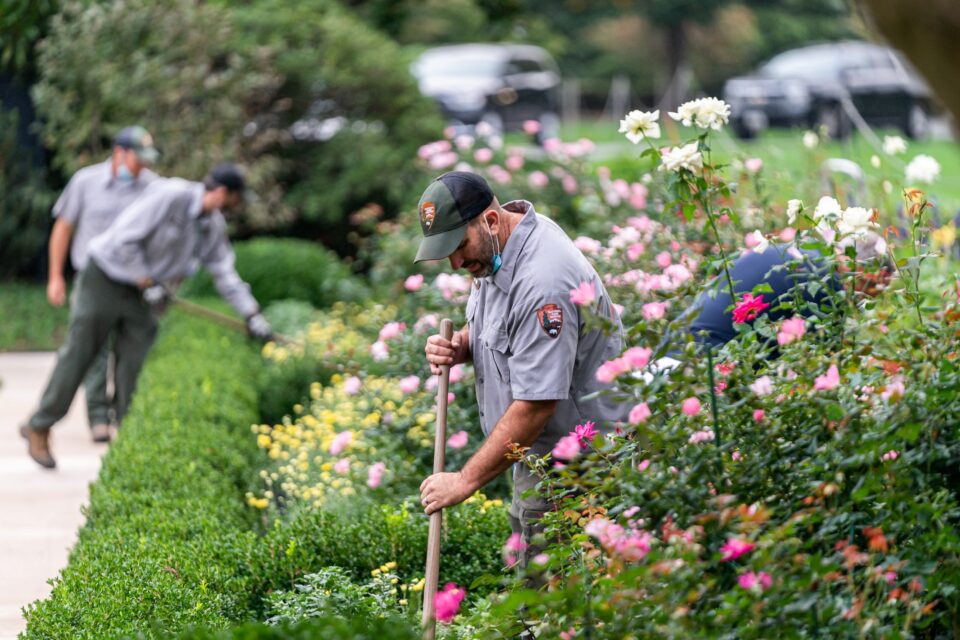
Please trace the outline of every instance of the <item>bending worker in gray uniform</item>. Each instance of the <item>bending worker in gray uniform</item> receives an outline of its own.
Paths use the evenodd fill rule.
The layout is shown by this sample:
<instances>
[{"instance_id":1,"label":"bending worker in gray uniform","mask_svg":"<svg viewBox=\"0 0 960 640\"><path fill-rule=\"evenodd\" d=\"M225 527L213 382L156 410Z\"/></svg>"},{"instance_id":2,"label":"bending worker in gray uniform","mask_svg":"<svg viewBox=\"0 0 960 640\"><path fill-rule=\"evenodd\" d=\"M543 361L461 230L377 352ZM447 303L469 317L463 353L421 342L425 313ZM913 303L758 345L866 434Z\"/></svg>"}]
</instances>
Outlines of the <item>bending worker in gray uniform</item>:
<instances>
[{"instance_id":1,"label":"bending worker in gray uniform","mask_svg":"<svg viewBox=\"0 0 960 640\"><path fill-rule=\"evenodd\" d=\"M511 466L509 443L530 447L530 453L545 455L577 425L593 420L600 434L609 432L617 421L627 421L627 407L602 394L585 402L582 398L604 387L594 377L599 365L620 355L624 345L621 321L597 272L558 225L537 213L528 201L514 201L501 206L483 178L468 172L449 172L430 184L418 203L423 238L415 261L449 259L452 269L465 269L476 279L466 309L467 324L448 341L435 334L428 339L424 352L434 374L439 373L439 366L473 361L481 424L486 440L459 472L432 474L421 485L421 501L427 514L460 503ZM512 528L528 543L542 528L537 524L542 515L555 507L540 495L523 496L538 480L524 465L514 465L514 493L510 511ZM596 312L612 319L618 330L608 336L598 330L587 330L581 309L570 302L570 292L584 282L592 283L597 293Z\"/></svg>"},{"instance_id":2,"label":"bending worker in gray uniform","mask_svg":"<svg viewBox=\"0 0 960 640\"><path fill-rule=\"evenodd\" d=\"M94 238L107 229L120 213L139 196L157 175L145 167L156 161L158 154L150 134L142 127L133 126L122 129L114 139L112 156L103 162L82 168L74 174L53 208L55 220L48 247L49 259L47 299L54 306L59 307L65 304L67 289L63 273L68 252L74 269L78 274L87 266L89 244ZM88 418L93 441L107 443L110 439L110 424L111 403L107 393L107 375L109 350L109 343L98 355L84 379Z\"/></svg>"},{"instance_id":3,"label":"bending worker in gray uniform","mask_svg":"<svg viewBox=\"0 0 960 640\"><path fill-rule=\"evenodd\" d=\"M86 371L106 342L111 331L116 331L116 403L119 420L127 412L141 366L155 338L159 313L171 288L193 271L199 262L211 272L219 292L246 320L251 337L266 341L273 335L247 285L236 273L233 253L226 234L226 222L221 212L239 208L245 185L241 171L232 164L218 165L202 184L176 178L156 179L136 202L123 211L111 227L91 243L89 264L79 277L78 296L72 310L67 341L58 353L58 360L37 410L20 432L28 441L28 453L38 464L51 469L56 466L49 447L49 429L65 415Z\"/></svg>"}]
</instances>

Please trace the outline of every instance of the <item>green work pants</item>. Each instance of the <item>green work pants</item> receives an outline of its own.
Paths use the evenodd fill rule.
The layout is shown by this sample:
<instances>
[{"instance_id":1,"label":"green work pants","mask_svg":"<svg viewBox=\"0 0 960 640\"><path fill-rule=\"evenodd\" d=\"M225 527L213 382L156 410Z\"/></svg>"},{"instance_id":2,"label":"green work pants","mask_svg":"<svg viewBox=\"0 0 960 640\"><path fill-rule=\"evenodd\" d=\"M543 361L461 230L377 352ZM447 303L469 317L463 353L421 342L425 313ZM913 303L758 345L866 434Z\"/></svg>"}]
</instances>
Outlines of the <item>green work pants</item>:
<instances>
[{"instance_id":1,"label":"green work pants","mask_svg":"<svg viewBox=\"0 0 960 640\"><path fill-rule=\"evenodd\" d=\"M57 363L44 392L38 409L29 420L30 427L38 430L49 429L66 414L85 375L108 343L111 332L115 333L115 401L118 420L122 420L129 406L140 370L156 336L157 322L149 307L142 299L139 289L135 286L110 280L92 260L79 276L76 301L72 308L67 339L58 352Z\"/></svg>"},{"instance_id":2,"label":"green work pants","mask_svg":"<svg viewBox=\"0 0 960 640\"><path fill-rule=\"evenodd\" d=\"M83 384L85 391L88 421L91 428L98 424L109 424L112 407L112 402L108 394L108 363L113 341L111 336L104 348L99 352L83 379ZM71 314L75 311L76 301L78 297L80 279L78 275L74 282L74 287L71 299Z\"/></svg>"}]
</instances>

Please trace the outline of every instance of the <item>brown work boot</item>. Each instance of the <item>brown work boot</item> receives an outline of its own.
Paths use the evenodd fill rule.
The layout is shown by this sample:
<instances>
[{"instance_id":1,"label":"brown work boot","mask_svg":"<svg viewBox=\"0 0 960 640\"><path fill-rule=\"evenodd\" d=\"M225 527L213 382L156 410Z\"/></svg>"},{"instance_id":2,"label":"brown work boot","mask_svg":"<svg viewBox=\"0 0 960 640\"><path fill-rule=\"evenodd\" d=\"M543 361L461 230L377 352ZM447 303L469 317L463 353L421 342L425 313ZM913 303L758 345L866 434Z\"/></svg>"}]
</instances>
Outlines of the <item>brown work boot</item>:
<instances>
[{"instance_id":1,"label":"brown work boot","mask_svg":"<svg viewBox=\"0 0 960 640\"><path fill-rule=\"evenodd\" d=\"M93 442L98 443L107 443L111 441L112 437L110 425L105 423L95 424L91 429L91 433Z\"/></svg>"},{"instance_id":2,"label":"brown work boot","mask_svg":"<svg viewBox=\"0 0 960 640\"><path fill-rule=\"evenodd\" d=\"M20 434L28 441L28 454L33 460L43 467L49 469L55 468L56 463L50 452L49 445L49 429L37 430L32 428L27 425L20 426Z\"/></svg>"}]
</instances>

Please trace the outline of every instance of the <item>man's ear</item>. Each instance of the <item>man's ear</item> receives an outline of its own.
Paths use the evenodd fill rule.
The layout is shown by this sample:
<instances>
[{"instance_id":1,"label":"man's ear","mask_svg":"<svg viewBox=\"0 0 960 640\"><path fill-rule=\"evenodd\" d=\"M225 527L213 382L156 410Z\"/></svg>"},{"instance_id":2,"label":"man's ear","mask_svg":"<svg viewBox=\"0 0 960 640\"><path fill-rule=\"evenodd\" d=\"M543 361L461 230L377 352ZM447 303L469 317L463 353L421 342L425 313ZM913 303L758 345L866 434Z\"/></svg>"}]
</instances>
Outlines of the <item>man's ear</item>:
<instances>
[{"instance_id":1,"label":"man's ear","mask_svg":"<svg viewBox=\"0 0 960 640\"><path fill-rule=\"evenodd\" d=\"M500 219L499 212L495 209L488 209L482 214L491 232L495 235L499 233Z\"/></svg>"}]
</instances>

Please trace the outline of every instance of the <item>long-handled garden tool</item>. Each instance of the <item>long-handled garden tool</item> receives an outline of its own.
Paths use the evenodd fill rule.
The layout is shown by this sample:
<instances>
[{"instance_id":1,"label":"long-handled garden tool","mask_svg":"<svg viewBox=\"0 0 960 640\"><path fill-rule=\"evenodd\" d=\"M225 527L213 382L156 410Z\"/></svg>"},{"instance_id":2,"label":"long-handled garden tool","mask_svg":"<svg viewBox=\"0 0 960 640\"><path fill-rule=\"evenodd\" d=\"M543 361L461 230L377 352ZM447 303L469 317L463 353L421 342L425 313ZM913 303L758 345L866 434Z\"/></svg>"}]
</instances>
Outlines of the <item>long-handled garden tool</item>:
<instances>
[{"instance_id":1,"label":"long-handled garden tool","mask_svg":"<svg viewBox=\"0 0 960 640\"><path fill-rule=\"evenodd\" d=\"M423 592L423 636L425 640L433 640L435 633L435 597L438 589L442 519L442 509L434 512L430 515L425 576L425 584ZM446 427L450 366L442 364L437 393L437 409L435 429L435 444L433 470L434 474L443 472L445 467ZM444 318L440 324L440 335L447 341L452 340L453 328L452 321Z\"/></svg>"},{"instance_id":2,"label":"long-handled garden tool","mask_svg":"<svg viewBox=\"0 0 960 640\"><path fill-rule=\"evenodd\" d=\"M247 325L242 321L238 319L216 311L201 305L176 296L171 296L171 302L182 310L192 315L212 320L218 323L241 332L247 333ZM300 344L300 342L287 336L273 332L274 340L279 343L290 345Z\"/></svg>"}]
</instances>

